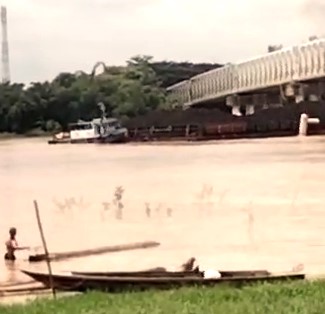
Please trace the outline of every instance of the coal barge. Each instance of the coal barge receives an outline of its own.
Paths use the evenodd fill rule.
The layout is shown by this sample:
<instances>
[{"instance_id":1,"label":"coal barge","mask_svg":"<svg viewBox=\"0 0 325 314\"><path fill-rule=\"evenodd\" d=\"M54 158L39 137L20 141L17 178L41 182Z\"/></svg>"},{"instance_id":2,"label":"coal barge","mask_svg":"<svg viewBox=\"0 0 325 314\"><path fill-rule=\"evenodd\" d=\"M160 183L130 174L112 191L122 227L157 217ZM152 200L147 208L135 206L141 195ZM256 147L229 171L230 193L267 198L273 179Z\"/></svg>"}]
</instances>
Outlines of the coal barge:
<instances>
[{"instance_id":1,"label":"coal barge","mask_svg":"<svg viewBox=\"0 0 325 314\"><path fill-rule=\"evenodd\" d=\"M249 116L234 116L230 113L217 109L202 109L196 108L184 110L160 111L155 111L143 116L137 117L129 120L124 125L128 130L128 141L133 142L176 141L199 141L229 139L259 138L272 137L295 136L299 134L300 123L301 115L306 113L308 117L317 118L317 123L309 125L305 135L316 135L325 134L325 102L304 102L299 104L289 104L283 107L260 110L254 114Z\"/></svg>"},{"instance_id":2,"label":"coal barge","mask_svg":"<svg viewBox=\"0 0 325 314\"><path fill-rule=\"evenodd\" d=\"M211 109L197 108L153 111L145 115L130 119L121 125L117 119L111 118L105 120L101 119L95 119L90 122L81 122L72 125L70 133L61 133L54 135L48 144L71 143L93 143L106 144L134 142L179 141L200 141L215 140L276 137L295 136L299 134L301 126L301 117L304 113L309 117L317 119L317 123L309 124L304 135L318 135L325 134L325 102L303 102L298 104L289 104L283 107L260 110L249 116L235 116L228 112L217 108ZM106 121L102 126L101 121Z\"/></svg>"}]
</instances>

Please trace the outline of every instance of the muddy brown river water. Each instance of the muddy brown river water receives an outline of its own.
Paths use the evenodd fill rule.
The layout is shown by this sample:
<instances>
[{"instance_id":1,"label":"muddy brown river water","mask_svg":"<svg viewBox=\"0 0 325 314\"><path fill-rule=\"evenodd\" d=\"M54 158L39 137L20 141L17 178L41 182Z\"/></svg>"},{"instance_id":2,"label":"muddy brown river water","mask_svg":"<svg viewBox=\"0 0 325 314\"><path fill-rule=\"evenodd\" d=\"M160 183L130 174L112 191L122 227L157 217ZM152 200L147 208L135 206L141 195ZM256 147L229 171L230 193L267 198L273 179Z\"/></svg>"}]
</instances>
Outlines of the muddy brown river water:
<instances>
[{"instance_id":1,"label":"muddy brown river water","mask_svg":"<svg viewBox=\"0 0 325 314\"><path fill-rule=\"evenodd\" d=\"M51 252L91 248L109 245L150 240L161 242L161 246L157 248L94 256L53 263L54 271L85 270L138 270L158 266L176 267L190 256L196 256L201 266L224 269L267 268L273 271L288 271L296 264L303 263L308 274L325 273L325 137L295 138L229 141L180 145L48 145L44 139L5 140L0 142L0 239L3 243L3 250L9 227L16 226L18 230L18 240L21 245L39 246L41 242L34 213L33 199L38 201L49 248ZM0 261L0 283L28 279L19 272L19 268L47 269L44 263L31 266L25 260L29 252L20 252L13 268ZM119 186L123 188L122 197L119 205L114 194Z\"/></svg>"}]
</instances>

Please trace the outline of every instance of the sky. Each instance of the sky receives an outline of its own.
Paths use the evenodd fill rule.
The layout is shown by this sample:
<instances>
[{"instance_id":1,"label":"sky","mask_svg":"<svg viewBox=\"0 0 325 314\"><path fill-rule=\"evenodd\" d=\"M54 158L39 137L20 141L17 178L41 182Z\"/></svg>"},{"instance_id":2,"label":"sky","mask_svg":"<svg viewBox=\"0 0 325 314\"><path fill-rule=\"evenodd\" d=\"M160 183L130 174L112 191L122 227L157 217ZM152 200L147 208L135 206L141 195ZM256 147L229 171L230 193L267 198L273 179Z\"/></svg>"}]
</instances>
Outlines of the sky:
<instances>
[{"instance_id":1,"label":"sky","mask_svg":"<svg viewBox=\"0 0 325 314\"><path fill-rule=\"evenodd\" d=\"M306 41L310 35L325 35L325 0L227 0L223 1L211 0L2 0L1 4L7 7L11 78L12 82L21 82L26 83L53 79L60 72L81 70L89 72L97 61L102 61L109 65L120 65L133 56L140 54L153 56L155 60L163 60L224 63L240 61L266 52L268 44L281 44L288 46Z\"/></svg>"}]
</instances>

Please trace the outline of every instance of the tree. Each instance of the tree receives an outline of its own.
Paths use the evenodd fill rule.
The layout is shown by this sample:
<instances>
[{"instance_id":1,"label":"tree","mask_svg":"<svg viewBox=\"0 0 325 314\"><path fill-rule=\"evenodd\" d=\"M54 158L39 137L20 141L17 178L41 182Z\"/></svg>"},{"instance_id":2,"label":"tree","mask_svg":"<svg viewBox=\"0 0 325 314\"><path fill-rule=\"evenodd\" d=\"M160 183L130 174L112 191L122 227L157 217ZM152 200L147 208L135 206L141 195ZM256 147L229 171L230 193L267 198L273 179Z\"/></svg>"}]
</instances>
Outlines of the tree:
<instances>
[{"instance_id":1,"label":"tree","mask_svg":"<svg viewBox=\"0 0 325 314\"><path fill-rule=\"evenodd\" d=\"M59 128L65 130L70 122L74 122L80 119L90 120L101 115L97 104L102 101L105 105L107 115L117 117L123 120L145 114L160 108L169 108L166 96L165 87L174 83L219 66L215 64L201 64L166 62L154 62L152 56L138 55L127 61L126 66L108 66L101 62L96 63L90 74L80 71L73 73L64 72L59 74L50 82L34 82L27 87L21 84L0 84L0 132L7 132L24 133L37 129L41 131L53 131ZM96 69L101 66L103 72L96 75Z\"/></svg>"}]
</instances>

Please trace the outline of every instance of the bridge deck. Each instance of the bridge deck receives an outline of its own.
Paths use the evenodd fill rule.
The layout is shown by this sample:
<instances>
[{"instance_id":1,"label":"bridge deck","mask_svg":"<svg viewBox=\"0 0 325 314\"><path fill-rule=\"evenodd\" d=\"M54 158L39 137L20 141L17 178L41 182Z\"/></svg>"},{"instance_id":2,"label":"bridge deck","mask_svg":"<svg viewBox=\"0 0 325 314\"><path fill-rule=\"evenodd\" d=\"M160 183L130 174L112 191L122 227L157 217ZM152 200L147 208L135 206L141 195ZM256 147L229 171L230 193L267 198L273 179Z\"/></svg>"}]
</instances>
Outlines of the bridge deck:
<instances>
[{"instance_id":1,"label":"bridge deck","mask_svg":"<svg viewBox=\"0 0 325 314\"><path fill-rule=\"evenodd\" d=\"M189 80L183 81L167 88L172 98L177 102L183 105L188 106L214 99L216 100L233 94L242 93L246 93L268 88L292 82L312 80L325 77L325 39L319 39L304 44L286 48L234 64L228 64L223 67L209 71L193 77Z\"/></svg>"}]
</instances>

